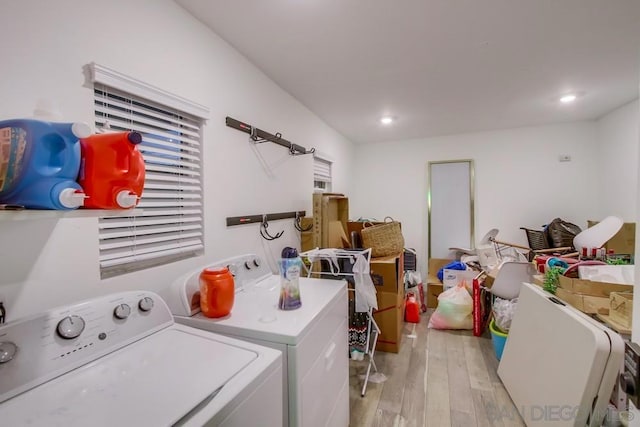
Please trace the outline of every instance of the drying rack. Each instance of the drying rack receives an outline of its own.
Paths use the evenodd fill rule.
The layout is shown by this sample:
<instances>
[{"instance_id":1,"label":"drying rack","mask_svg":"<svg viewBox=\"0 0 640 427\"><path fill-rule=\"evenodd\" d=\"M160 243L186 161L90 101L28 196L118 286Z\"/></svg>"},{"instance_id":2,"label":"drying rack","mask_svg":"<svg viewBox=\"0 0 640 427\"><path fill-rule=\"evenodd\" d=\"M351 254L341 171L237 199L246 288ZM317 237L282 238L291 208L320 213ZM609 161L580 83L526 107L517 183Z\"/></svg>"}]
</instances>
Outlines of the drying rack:
<instances>
[{"instance_id":1,"label":"drying rack","mask_svg":"<svg viewBox=\"0 0 640 427\"><path fill-rule=\"evenodd\" d=\"M369 307L367 313L367 328L365 352L364 356L368 358L368 362L363 386L361 392L361 396L364 397L371 372L372 366L374 371L378 372L377 367L374 360L376 344L381 331L373 317L373 307ZM331 275L336 277L343 276L355 277L354 272L348 272L334 271L331 262L331 257L321 251L327 251L316 248L299 254L302 257L308 258L310 262L310 266L307 271L307 277L311 277L312 274L323 275ZM371 248L360 250L349 250L333 249L332 253L336 258L345 259L349 259L355 262L356 255L363 255L368 263L371 258ZM331 267L331 271L324 272L322 271L313 271L316 263L310 260L325 260L329 261ZM349 288L348 290L355 293L355 286L354 289Z\"/></svg>"}]
</instances>

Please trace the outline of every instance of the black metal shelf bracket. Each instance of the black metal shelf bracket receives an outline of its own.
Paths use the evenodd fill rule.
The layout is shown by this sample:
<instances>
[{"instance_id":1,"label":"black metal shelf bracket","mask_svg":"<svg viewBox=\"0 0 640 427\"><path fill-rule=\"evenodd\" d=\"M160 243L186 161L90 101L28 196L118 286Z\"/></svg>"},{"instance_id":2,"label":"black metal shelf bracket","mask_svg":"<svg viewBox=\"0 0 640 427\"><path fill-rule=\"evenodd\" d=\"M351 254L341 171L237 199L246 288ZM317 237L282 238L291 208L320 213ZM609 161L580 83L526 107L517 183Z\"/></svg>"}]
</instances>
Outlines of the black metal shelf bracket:
<instances>
[{"instance_id":1,"label":"black metal shelf bracket","mask_svg":"<svg viewBox=\"0 0 640 427\"><path fill-rule=\"evenodd\" d=\"M283 139L281 133L272 134L250 125L227 116L226 119L226 125L233 128L249 134L251 140L255 143L271 142L287 148L291 155L300 155L311 154L315 152L315 147L308 150L304 147Z\"/></svg>"}]
</instances>

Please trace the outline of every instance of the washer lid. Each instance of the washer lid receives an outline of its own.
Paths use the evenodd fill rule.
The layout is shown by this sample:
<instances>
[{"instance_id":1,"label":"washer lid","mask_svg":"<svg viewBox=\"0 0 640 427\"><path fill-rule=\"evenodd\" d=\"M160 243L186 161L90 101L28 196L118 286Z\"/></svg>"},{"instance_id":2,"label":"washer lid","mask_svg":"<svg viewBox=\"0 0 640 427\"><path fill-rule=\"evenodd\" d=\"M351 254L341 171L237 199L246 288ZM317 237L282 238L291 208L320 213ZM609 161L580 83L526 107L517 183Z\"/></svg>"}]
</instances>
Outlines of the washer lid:
<instances>
[{"instance_id":1,"label":"washer lid","mask_svg":"<svg viewBox=\"0 0 640 427\"><path fill-rule=\"evenodd\" d=\"M161 331L0 404L0 418L2 425L63 426L171 425L177 422L203 401L211 399L234 376L258 357L258 353L216 341L214 334L209 337L183 330L170 328Z\"/></svg>"}]
</instances>

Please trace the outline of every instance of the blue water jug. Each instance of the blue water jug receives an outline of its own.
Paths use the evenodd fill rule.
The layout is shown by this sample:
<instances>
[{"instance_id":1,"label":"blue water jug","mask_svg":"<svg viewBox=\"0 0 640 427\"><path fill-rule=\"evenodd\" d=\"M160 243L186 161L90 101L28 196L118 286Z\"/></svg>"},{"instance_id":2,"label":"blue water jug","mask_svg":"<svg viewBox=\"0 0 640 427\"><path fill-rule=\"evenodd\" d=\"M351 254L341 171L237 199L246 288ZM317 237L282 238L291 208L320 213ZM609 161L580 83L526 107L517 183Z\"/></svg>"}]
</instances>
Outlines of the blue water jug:
<instances>
[{"instance_id":1,"label":"blue water jug","mask_svg":"<svg viewBox=\"0 0 640 427\"><path fill-rule=\"evenodd\" d=\"M81 187L76 181L80 166L80 138L88 137L92 133L90 127L83 123L56 123L31 119L0 120L0 203L21 205L27 208L38 209L75 209L83 204L84 194Z\"/></svg>"}]
</instances>

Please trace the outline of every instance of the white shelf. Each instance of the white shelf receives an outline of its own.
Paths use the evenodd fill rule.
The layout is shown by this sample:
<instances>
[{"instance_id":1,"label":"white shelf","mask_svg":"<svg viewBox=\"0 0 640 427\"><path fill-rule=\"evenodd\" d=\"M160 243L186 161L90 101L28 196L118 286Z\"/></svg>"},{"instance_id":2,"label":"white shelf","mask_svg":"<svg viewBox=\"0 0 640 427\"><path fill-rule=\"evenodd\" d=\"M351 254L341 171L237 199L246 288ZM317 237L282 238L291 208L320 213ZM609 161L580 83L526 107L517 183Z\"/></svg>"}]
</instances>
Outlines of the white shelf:
<instances>
[{"instance_id":1,"label":"white shelf","mask_svg":"<svg viewBox=\"0 0 640 427\"><path fill-rule=\"evenodd\" d=\"M130 209L114 210L92 209L60 210L41 210L25 209L23 210L0 210L0 222L5 221L28 221L48 219L75 218L84 218L118 216L139 216L143 213L143 209Z\"/></svg>"}]
</instances>

